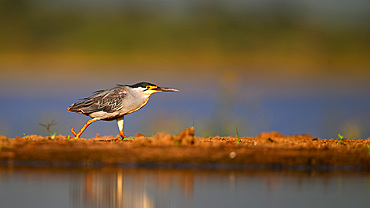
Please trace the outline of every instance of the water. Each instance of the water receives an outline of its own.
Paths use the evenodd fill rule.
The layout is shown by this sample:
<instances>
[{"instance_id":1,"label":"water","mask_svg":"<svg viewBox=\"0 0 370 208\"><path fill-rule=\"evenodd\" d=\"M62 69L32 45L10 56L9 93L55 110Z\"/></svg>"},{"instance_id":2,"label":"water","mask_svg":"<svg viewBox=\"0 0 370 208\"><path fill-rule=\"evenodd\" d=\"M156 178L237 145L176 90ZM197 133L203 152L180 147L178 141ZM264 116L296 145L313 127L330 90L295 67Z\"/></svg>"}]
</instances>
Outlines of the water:
<instances>
[{"instance_id":1,"label":"water","mask_svg":"<svg viewBox=\"0 0 370 208\"><path fill-rule=\"evenodd\" d=\"M180 93L159 93L151 96L150 100L145 107L138 111L125 117L125 135L132 136L139 132L149 136L164 131L175 135L184 129L193 125L193 115L195 115L196 136L227 136L236 134L235 127L237 124L240 136L254 136L266 131L277 131L287 135L294 134L309 134L314 137L325 138L336 138L338 133L348 138L368 138L370 134L370 95L369 82L363 81L343 83L335 80L305 79L294 80L282 77L271 78L257 77L250 77L247 71L210 73L183 70L183 74L177 71L165 76L164 71L144 76L140 74L124 79L126 71L115 71L110 73L118 76L87 77L82 80L75 77L70 80L65 78L45 79L36 76L31 79L24 77L0 78L0 135L12 137L34 134L47 136L48 132L38 123L46 123L55 120L57 124L50 130L65 135L71 134L69 130L71 126L78 130L90 118L66 110L68 106L79 99L90 95L95 90L113 87L116 83L127 84L132 84L138 81L149 81L161 85L180 89ZM118 135L118 130L116 122L97 121L87 128L82 137L89 138L99 135Z\"/></svg>"},{"instance_id":2,"label":"water","mask_svg":"<svg viewBox=\"0 0 370 208\"><path fill-rule=\"evenodd\" d=\"M334 207L351 207L366 208L370 206L370 176L365 172L304 171L282 170L278 171L270 170L219 170L183 169L107 168L69 168L47 167L0 167L0 199L3 207L53 207L57 208L72 207L126 207L130 208L143 207L159 207L163 208L172 207L180 208L185 207L215 208L220 207Z\"/></svg>"}]
</instances>

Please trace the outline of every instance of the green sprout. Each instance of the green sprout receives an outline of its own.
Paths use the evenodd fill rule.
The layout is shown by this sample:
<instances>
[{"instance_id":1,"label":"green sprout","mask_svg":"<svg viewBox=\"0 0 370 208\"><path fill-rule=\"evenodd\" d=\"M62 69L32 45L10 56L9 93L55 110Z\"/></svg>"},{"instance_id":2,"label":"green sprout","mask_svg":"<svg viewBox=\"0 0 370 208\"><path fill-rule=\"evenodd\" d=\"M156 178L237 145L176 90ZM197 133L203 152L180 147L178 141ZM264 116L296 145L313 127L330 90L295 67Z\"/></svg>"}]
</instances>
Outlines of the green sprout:
<instances>
[{"instance_id":1,"label":"green sprout","mask_svg":"<svg viewBox=\"0 0 370 208\"><path fill-rule=\"evenodd\" d=\"M134 137L130 137L132 136L122 139L124 140L134 140L136 138Z\"/></svg>"},{"instance_id":2,"label":"green sprout","mask_svg":"<svg viewBox=\"0 0 370 208\"><path fill-rule=\"evenodd\" d=\"M342 144L344 140L347 140L340 134L338 134L339 142L338 140L337 144Z\"/></svg>"},{"instance_id":3,"label":"green sprout","mask_svg":"<svg viewBox=\"0 0 370 208\"><path fill-rule=\"evenodd\" d=\"M240 139L240 138L237 126L235 123L236 132L239 144L241 142L243 141Z\"/></svg>"},{"instance_id":4,"label":"green sprout","mask_svg":"<svg viewBox=\"0 0 370 208\"><path fill-rule=\"evenodd\" d=\"M67 137L67 140L71 140L69 139L71 138L69 134Z\"/></svg>"},{"instance_id":5,"label":"green sprout","mask_svg":"<svg viewBox=\"0 0 370 208\"><path fill-rule=\"evenodd\" d=\"M23 132L24 137L28 140L33 140L29 137L24 133Z\"/></svg>"},{"instance_id":6,"label":"green sprout","mask_svg":"<svg viewBox=\"0 0 370 208\"><path fill-rule=\"evenodd\" d=\"M339 142L338 140L337 144L343 144L343 141L348 140L356 140L356 138L354 137L350 138L346 138L340 134L338 134L338 138Z\"/></svg>"},{"instance_id":7,"label":"green sprout","mask_svg":"<svg viewBox=\"0 0 370 208\"><path fill-rule=\"evenodd\" d=\"M58 132L54 132L52 133L50 129L52 126L56 125L56 123L53 119L52 121L46 124L39 123L39 125L40 125L46 128L46 129L49 133L50 137L52 140L55 139L56 133Z\"/></svg>"}]
</instances>

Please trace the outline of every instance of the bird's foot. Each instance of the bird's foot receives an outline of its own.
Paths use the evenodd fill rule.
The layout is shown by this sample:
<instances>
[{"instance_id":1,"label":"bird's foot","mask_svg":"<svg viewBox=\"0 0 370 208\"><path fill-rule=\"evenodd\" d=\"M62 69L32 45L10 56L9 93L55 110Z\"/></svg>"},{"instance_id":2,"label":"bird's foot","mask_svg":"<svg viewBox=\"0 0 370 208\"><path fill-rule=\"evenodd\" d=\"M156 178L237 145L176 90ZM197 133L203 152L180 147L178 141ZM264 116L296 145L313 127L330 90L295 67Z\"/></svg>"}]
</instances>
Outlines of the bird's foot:
<instances>
[{"instance_id":1,"label":"bird's foot","mask_svg":"<svg viewBox=\"0 0 370 208\"><path fill-rule=\"evenodd\" d=\"M121 139L128 138L123 132L124 131L120 131L120 136L123 138Z\"/></svg>"},{"instance_id":2,"label":"bird's foot","mask_svg":"<svg viewBox=\"0 0 370 208\"><path fill-rule=\"evenodd\" d=\"M74 132L74 131L73 127L72 126L70 130L75 137L78 135Z\"/></svg>"},{"instance_id":3,"label":"bird's foot","mask_svg":"<svg viewBox=\"0 0 370 208\"><path fill-rule=\"evenodd\" d=\"M75 137L75 139L78 139L80 135L75 133L73 127L71 127L71 131L72 133Z\"/></svg>"}]
</instances>

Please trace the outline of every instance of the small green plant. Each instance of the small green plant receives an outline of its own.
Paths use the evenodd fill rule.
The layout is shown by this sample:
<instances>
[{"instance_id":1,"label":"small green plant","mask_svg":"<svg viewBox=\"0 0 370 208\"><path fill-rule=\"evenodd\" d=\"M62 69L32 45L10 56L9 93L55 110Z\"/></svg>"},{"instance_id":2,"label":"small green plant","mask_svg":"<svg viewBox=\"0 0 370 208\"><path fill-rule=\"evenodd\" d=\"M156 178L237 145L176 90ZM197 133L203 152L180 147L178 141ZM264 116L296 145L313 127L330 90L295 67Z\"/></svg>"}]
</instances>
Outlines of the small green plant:
<instances>
[{"instance_id":1,"label":"small green plant","mask_svg":"<svg viewBox=\"0 0 370 208\"><path fill-rule=\"evenodd\" d=\"M67 140L71 140L69 139L71 138L69 134L67 137Z\"/></svg>"},{"instance_id":2,"label":"small green plant","mask_svg":"<svg viewBox=\"0 0 370 208\"><path fill-rule=\"evenodd\" d=\"M50 133L50 137L52 140L55 139L56 133L58 132L55 132L51 134Z\"/></svg>"},{"instance_id":3,"label":"small green plant","mask_svg":"<svg viewBox=\"0 0 370 208\"><path fill-rule=\"evenodd\" d=\"M340 134L338 134L338 138L339 142L338 140L337 144L343 144L343 141L348 140L356 140L356 138L354 137L350 138L346 138Z\"/></svg>"},{"instance_id":4,"label":"small green plant","mask_svg":"<svg viewBox=\"0 0 370 208\"><path fill-rule=\"evenodd\" d=\"M337 140L340 140L336 143L338 144L342 144L344 140L347 140L340 134L338 134L338 138L340 138Z\"/></svg>"},{"instance_id":5,"label":"small green plant","mask_svg":"<svg viewBox=\"0 0 370 208\"><path fill-rule=\"evenodd\" d=\"M127 138L122 139L125 140L134 140L135 138L136 137L131 137L131 136Z\"/></svg>"},{"instance_id":6,"label":"small green plant","mask_svg":"<svg viewBox=\"0 0 370 208\"><path fill-rule=\"evenodd\" d=\"M28 140L33 140L29 137L24 133L23 132L24 137Z\"/></svg>"},{"instance_id":7,"label":"small green plant","mask_svg":"<svg viewBox=\"0 0 370 208\"><path fill-rule=\"evenodd\" d=\"M52 121L46 124L39 123L39 125L43 126L44 127L45 127L49 134L51 139L53 140L53 138L54 140L57 132L51 132L50 127L51 129L51 127L56 125L56 123L53 119Z\"/></svg>"},{"instance_id":8,"label":"small green plant","mask_svg":"<svg viewBox=\"0 0 370 208\"><path fill-rule=\"evenodd\" d=\"M240 139L240 138L238 130L237 125L235 125L236 131L237 136L239 144L241 142L243 141Z\"/></svg>"}]
</instances>

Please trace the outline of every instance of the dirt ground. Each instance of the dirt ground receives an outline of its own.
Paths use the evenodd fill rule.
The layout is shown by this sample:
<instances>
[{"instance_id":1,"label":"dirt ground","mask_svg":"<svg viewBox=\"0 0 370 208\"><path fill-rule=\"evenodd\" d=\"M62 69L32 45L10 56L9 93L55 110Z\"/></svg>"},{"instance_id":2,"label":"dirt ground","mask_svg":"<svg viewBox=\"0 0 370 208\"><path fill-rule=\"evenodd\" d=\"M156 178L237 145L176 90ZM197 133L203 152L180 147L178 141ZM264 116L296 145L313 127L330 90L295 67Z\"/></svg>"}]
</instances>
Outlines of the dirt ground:
<instances>
[{"instance_id":1,"label":"dirt ground","mask_svg":"<svg viewBox=\"0 0 370 208\"><path fill-rule=\"evenodd\" d=\"M287 167L337 167L348 168L354 167L363 170L370 170L370 138L363 140L344 140L340 142L336 139L325 140L305 135L286 136L276 132L262 133L255 137L245 137L241 138L231 137L216 137L202 138L194 137L194 128L189 128L175 136L163 132L148 138L140 134L122 141L119 136L113 137L96 135L96 138L87 139L81 138L77 140L60 135L54 138L31 135L23 137L9 138L0 135L0 164L5 165L12 165L18 162L51 162L51 164L62 164L70 162L77 162L83 164L99 163L101 165L130 164L179 164L208 165L212 164L227 165L241 165L240 167L257 165L262 166Z\"/></svg>"}]
</instances>

